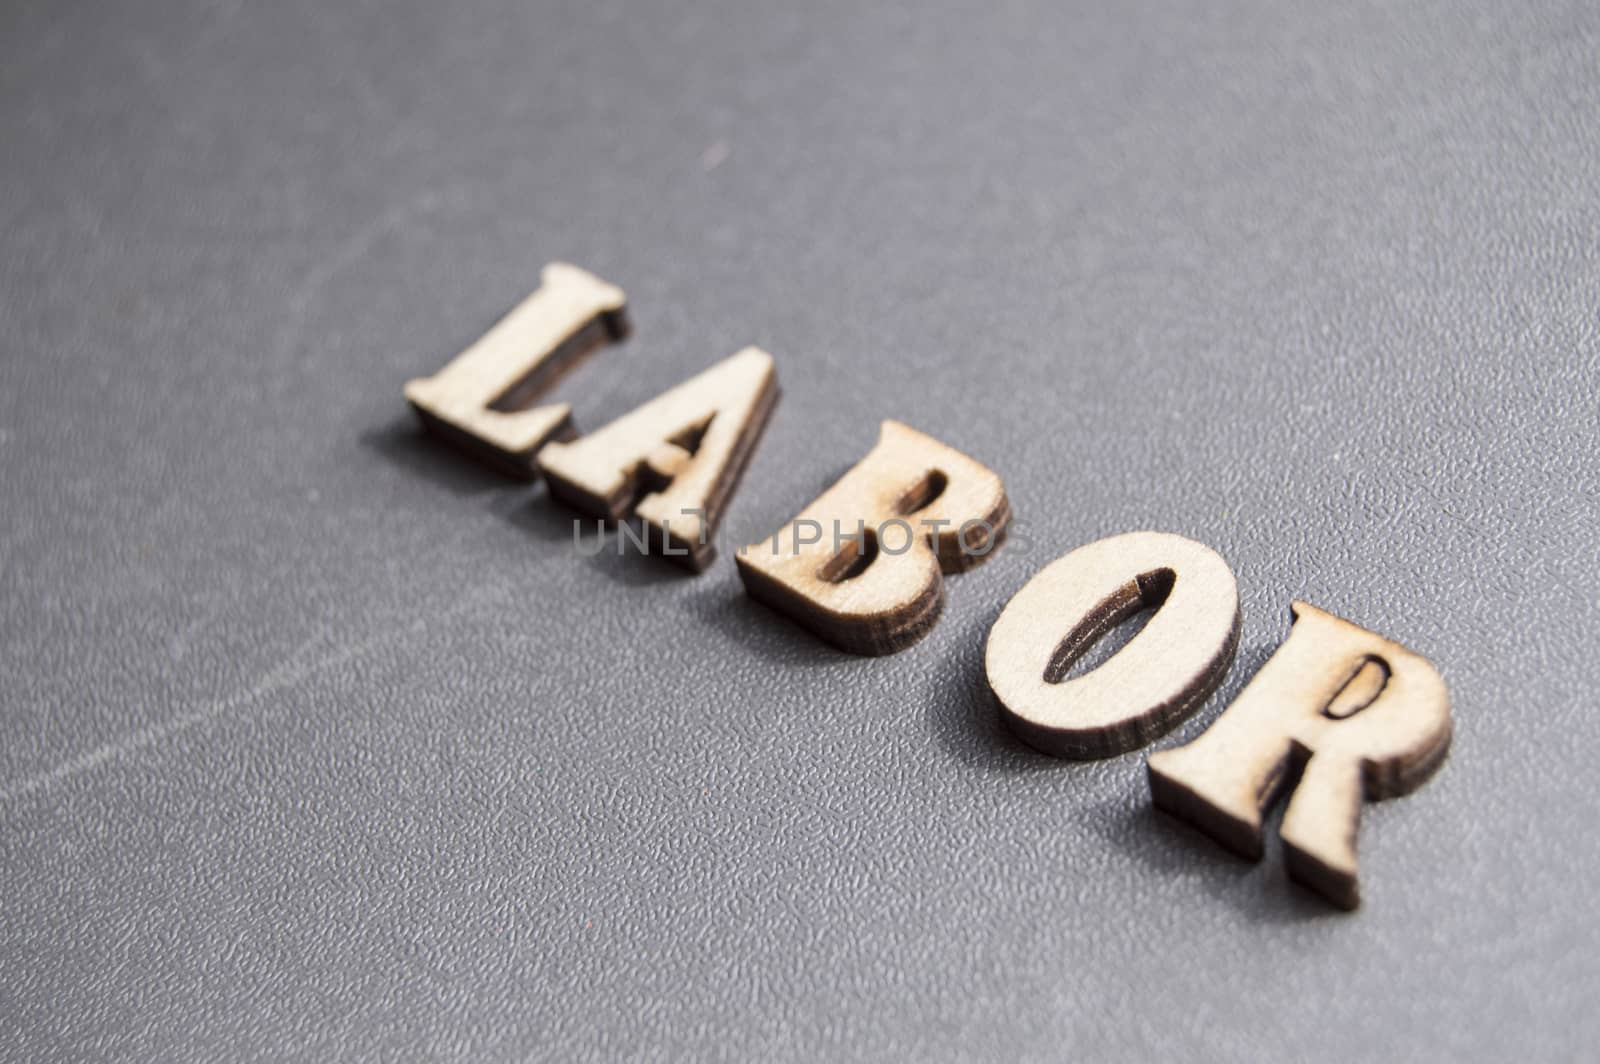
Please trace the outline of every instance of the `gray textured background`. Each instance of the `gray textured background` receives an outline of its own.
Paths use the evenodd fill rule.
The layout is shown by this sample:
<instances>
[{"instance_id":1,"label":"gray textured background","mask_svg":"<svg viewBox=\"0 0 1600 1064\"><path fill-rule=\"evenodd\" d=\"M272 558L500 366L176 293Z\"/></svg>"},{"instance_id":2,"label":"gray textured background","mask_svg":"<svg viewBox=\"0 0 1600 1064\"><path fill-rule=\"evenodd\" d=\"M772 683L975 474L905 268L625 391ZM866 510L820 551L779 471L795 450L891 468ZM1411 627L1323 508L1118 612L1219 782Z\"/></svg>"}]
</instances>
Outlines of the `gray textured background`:
<instances>
[{"instance_id":1,"label":"gray textured background","mask_svg":"<svg viewBox=\"0 0 1600 1064\"><path fill-rule=\"evenodd\" d=\"M1592 4L1323 2L913 5L807 4L122 4L45 0L0 10L0 1060L280 1057L829 1058L1575 1056L1598 1039L1595 764L1600 477L1600 16ZM770 532L869 448L879 418L898 417L988 462L1007 479L1023 533L986 567L951 581L945 619L924 643L885 661L837 655L743 598L730 559L691 579L644 559L576 556L566 513L421 441L399 394L406 377L432 372L533 287L543 262L577 261L627 289L638 333L566 382L581 427L595 427L750 341L776 353L785 396L728 519L734 539ZM1103 535L1146 526L1200 538L1236 566L1246 610L1241 659L1222 692L1171 741L1200 732L1286 633L1290 597L1304 597L1428 654L1452 686L1459 739L1445 771L1416 796L1368 810L1362 838L1365 910L1339 916L1285 881L1278 858L1248 865L1150 810L1142 754L1077 766L1030 754L1001 731L982 693L981 641L1009 594L1058 553Z\"/></svg>"}]
</instances>

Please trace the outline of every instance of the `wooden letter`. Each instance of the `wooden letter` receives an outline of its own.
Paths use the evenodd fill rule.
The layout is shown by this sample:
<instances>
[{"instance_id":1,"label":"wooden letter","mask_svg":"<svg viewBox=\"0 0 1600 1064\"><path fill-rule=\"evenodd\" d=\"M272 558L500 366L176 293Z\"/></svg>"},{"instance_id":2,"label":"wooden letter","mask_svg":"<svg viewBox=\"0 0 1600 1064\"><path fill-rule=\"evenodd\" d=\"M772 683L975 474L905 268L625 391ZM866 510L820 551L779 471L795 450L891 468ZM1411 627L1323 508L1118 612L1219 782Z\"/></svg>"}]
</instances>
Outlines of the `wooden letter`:
<instances>
[{"instance_id":1,"label":"wooden letter","mask_svg":"<svg viewBox=\"0 0 1600 1064\"><path fill-rule=\"evenodd\" d=\"M743 548L736 560L747 593L842 649L856 654L881 655L900 650L922 637L935 624L943 604L942 572L959 572L983 562L1001 539L1012 514L1001 479L981 464L934 439L895 422L885 420L875 449L788 525L768 539Z\"/></svg>"},{"instance_id":2,"label":"wooden letter","mask_svg":"<svg viewBox=\"0 0 1600 1064\"><path fill-rule=\"evenodd\" d=\"M696 572L704 570L716 556L712 539L724 508L760 436L778 394L772 355L750 346L597 431L571 443L550 443L536 457L553 495L588 514L619 521L635 513L643 520L655 553L670 557Z\"/></svg>"},{"instance_id":3,"label":"wooden letter","mask_svg":"<svg viewBox=\"0 0 1600 1064\"><path fill-rule=\"evenodd\" d=\"M429 431L509 476L532 480L536 475L533 459L538 449L553 439L568 439L573 435L569 405L555 404L527 409L565 373L597 346L624 338L628 331L623 291L570 264L554 263L543 268L540 287L435 376L408 381L404 394Z\"/></svg>"},{"instance_id":4,"label":"wooden letter","mask_svg":"<svg viewBox=\"0 0 1600 1064\"><path fill-rule=\"evenodd\" d=\"M1214 725L1194 743L1150 755L1148 766L1154 804L1198 826L1229 849L1258 860L1262 851L1261 813L1301 767L1281 827L1289 876L1347 910L1360 904L1355 843L1362 802L1406 793L1423 783L1444 760L1452 733L1446 685L1428 661L1401 646L1307 604L1294 602L1291 634Z\"/></svg>"},{"instance_id":5,"label":"wooden letter","mask_svg":"<svg viewBox=\"0 0 1600 1064\"><path fill-rule=\"evenodd\" d=\"M1218 686L1235 657L1239 633L1239 600L1235 577L1226 562L1209 547L1173 534L1136 532L1103 539L1073 551L1043 568L1011 599L989 633L986 651L987 679L1009 724L1026 742L1054 756L1075 759L1106 758L1144 745L1192 714ZM1147 625L1120 651L1088 673L1068 680L1069 668L1103 636L1131 615L1148 606L1157 610Z\"/></svg>"}]
</instances>

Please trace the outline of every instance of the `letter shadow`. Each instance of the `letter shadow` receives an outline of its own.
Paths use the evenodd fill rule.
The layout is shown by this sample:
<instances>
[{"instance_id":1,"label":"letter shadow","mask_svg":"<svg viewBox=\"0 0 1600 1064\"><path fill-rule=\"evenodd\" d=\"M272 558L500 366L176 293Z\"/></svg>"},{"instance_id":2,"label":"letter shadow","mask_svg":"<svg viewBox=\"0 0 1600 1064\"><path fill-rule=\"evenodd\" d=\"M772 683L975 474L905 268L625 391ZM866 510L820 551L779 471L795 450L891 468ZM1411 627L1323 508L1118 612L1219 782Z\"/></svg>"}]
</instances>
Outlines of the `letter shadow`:
<instances>
[{"instance_id":1,"label":"letter shadow","mask_svg":"<svg viewBox=\"0 0 1600 1064\"><path fill-rule=\"evenodd\" d=\"M1350 916L1287 877L1278 833L1283 804L1275 805L1265 816L1263 858L1258 862L1234 854L1200 831L1156 808L1151 802L1142 770L1139 775L1139 792L1131 809L1127 802L1107 803L1093 817L1093 831L1158 877L1196 884L1206 898L1230 907L1252 920L1291 924L1340 919Z\"/></svg>"},{"instance_id":2,"label":"letter shadow","mask_svg":"<svg viewBox=\"0 0 1600 1064\"><path fill-rule=\"evenodd\" d=\"M427 433L412 414L408 413L403 417L396 417L386 425L364 431L359 436L360 444L413 475L425 479L459 497L472 497L525 485L478 462Z\"/></svg>"},{"instance_id":3,"label":"letter shadow","mask_svg":"<svg viewBox=\"0 0 1600 1064\"><path fill-rule=\"evenodd\" d=\"M595 554L595 521L551 498L541 481L518 481L494 470L429 434L409 415L360 434L359 443L412 474L441 487L460 498L491 497L485 507L551 550L565 550L602 575L631 587L644 587L671 582L694 574L667 559L641 554L629 543L622 555L618 556L616 523L605 522L604 547ZM582 543L591 553L580 551L574 541L574 522L582 522Z\"/></svg>"},{"instance_id":4,"label":"letter shadow","mask_svg":"<svg viewBox=\"0 0 1600 1064\"><path fill-rule=\"evenodd\" d=\"M976 617L961 617L963 611L946 609L931 639L940 638L940 628L948 630L951 649L938 656L935 677L926 699L926 720L943 746L961 760L985 771L1015 774L1070 770L1074 765L1033 749L1016 736L1002 719L985 675L985 649L988 632L1003 608L1003 603Z\"/></svg>"},{"instance_id":5,"label":"letter shadow","mask_svg":"<svg viewBox=\"0 0 1600 1064\"><path fill-rule=\"evenodd\" d=\"M510 523L533 536L554 551L560 551L610 580L632 588L643 588L681 582L697 575L669 558L644 553L634 545L643 539L638 521L632 522L634 539L626 539L616 523L585 515L550 497L548 490L540 486L534 493L502 514Z\"/></svg>"},{"instance_id":6,"label":"letter shadow","mask_svg":"<svg viewBox=\"0 0 1600 1064\"><path fill-rule=\"evenodd\" d=\"M882 659L849 654L832 646L802 627L745 594L741 583L735 575L731 580L708 580L706 587L686 600L685 605L690 615L745 650L752 652L770 664L784 666L843 666L854 662L864 669L870 669ZM722 569L725 560L720 558L706 575ZM725 564L732 568L731 558Z\"/></svg>"},{"instance_id":7,"label":"letter shadow","mask_svg":"<svg viewBox=\"0 0 1600 1064\"><path fill-rule=\"evenodd\" d=\"M1242 649L1223 684L1192 717L1146 747L1126 755L1139 760L1137 792L1129 798L1104 804L1093 820L1093 831L1161 877L1198 882L1207 897L1230 906L1253 920L1300 924L1310 921L1338 919L1349 915L1288 878L1285 868L1279 832L1289 786L1263 816L1263 859L1255 861L1239 856L1193 826L1155 807L1151 800L1144 763L1150 753L1183 745L1199 737L1239 694L1279 646L1276 642Z\"/></svg>"}]
</instances>

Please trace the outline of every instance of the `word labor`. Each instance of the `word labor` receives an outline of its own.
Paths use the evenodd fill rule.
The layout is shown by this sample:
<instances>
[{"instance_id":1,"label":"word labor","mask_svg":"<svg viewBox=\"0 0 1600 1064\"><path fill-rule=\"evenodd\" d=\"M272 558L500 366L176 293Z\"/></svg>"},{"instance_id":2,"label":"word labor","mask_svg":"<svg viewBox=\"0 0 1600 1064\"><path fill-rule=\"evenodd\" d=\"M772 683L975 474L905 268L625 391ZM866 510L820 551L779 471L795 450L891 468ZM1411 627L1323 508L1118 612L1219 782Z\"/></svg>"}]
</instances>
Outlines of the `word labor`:
<instances>
[{"instance_id":1,"label":"word labor","mask_svg":"<svg viewBox=\"0 0 1600 1064\"><path fill-rule=\"evenodd\" d=\"M757 347L744 349L587 436L577 436L566 404L534 405L560 375L597 348L629 332L623 291L569 264L545 268L539 289L436 375L407 383L405 395L429 431L511 476L546 480L552 497L603 521L639 520L638 546L699 573L715 561L715 531L778 398L774 359ZM1289 875L1342 908L1360 904L1355 843L1362 802L1405 793L1431 777L1448 752L1452 725L1446 686L1430 662L1396 643L1305 603L1295 602L1290 635L1207 732L1191 744L1150 754L1147 765L1153 801L1243 856L1261 858L1265 810L1289 793L1280 831ZM1217 690L1233 664L1240 634L1240 600L1233 571L1215 551L1182 536L1144 530L1098 540L1045 565L1013 596L987 635L985 670L1000 713L1024 742L1067 760L1104 758L1147 746L1193 714ZM735 561L747 594L850 654L885 655L905 649L932 629L944 606L944 577L986 562L1004 542L1013 513L1001 478L981 463L923 433L887 420L872 451L774 535L738 550ZM1116 653L1080 676L1070 672L1100 638L1140 611L1153 611L1147 624Z\"/></svg>"}]
</instances>

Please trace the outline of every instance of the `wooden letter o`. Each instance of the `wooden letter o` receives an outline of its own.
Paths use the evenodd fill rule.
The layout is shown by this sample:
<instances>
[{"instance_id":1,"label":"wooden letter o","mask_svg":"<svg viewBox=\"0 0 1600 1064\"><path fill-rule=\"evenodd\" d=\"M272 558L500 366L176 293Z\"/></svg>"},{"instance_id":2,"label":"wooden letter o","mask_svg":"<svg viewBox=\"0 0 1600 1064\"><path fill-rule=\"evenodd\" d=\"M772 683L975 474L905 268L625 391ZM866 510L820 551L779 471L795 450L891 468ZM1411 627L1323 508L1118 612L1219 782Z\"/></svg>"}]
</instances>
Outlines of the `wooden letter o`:
<instances>
[{"instance_id":1,"label":"wooden letter o","mask_svg":"<svg viewBox=\"0 0 1600 1064\"><path fill-rule=\"evenodd\" d=\"M1009 725L1027 743L1049 754L1070 759L1103 759L1147 744L1193 713L1217 687L1231 664L1238 645L1240 608L1236 581L1228 564L1211 548L1177 535L1146 531L1109 537L1074 550L1043 568L1011 599L990 631L986 651L987 680ZM1125 647L1090 672L1068 680L1069 668L1103 636L1142 608L1157 608L1151 620Z\"/></svg>"}]
</instances>

